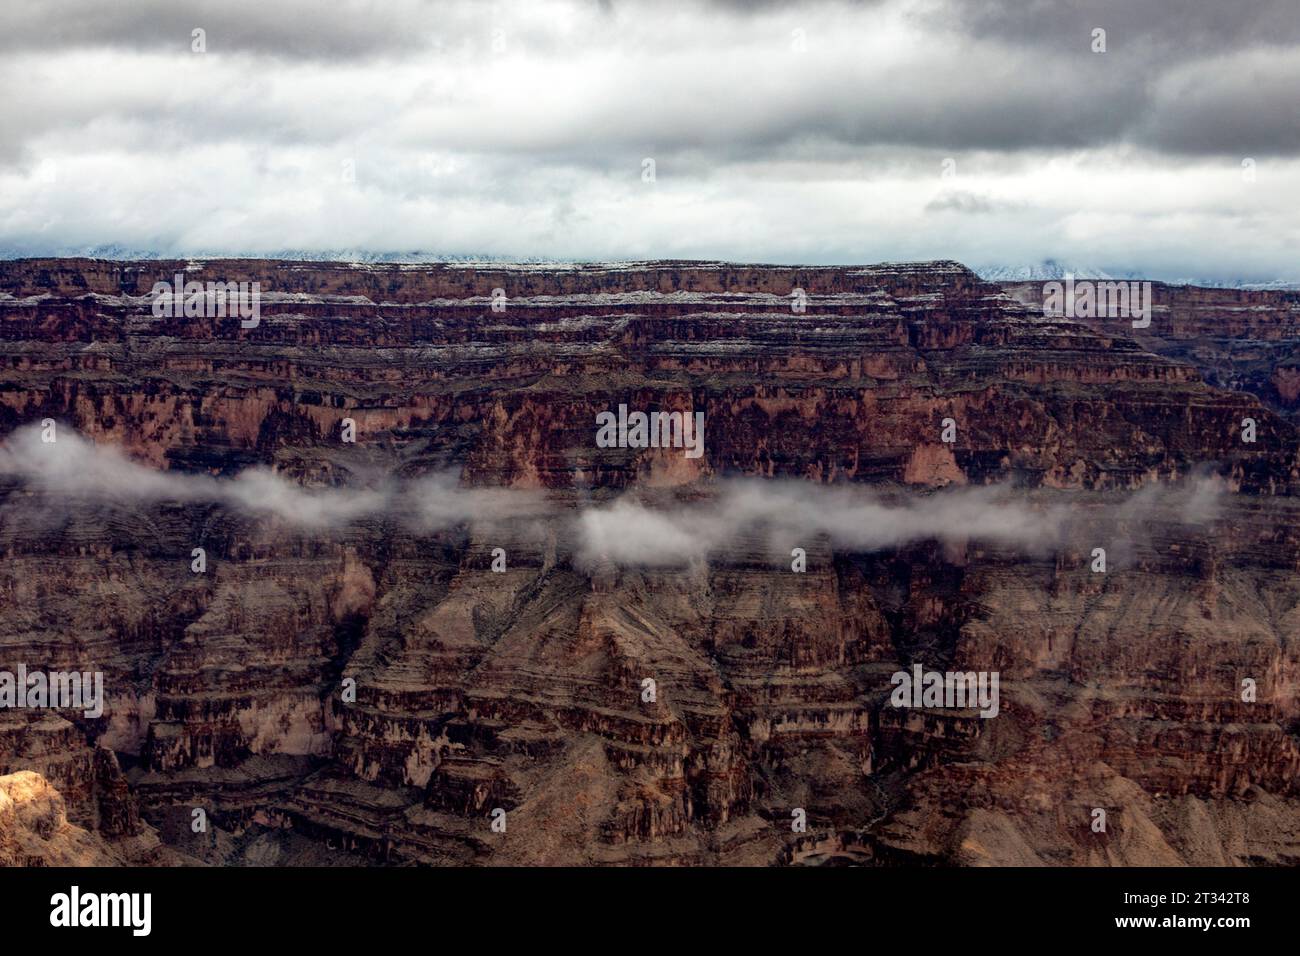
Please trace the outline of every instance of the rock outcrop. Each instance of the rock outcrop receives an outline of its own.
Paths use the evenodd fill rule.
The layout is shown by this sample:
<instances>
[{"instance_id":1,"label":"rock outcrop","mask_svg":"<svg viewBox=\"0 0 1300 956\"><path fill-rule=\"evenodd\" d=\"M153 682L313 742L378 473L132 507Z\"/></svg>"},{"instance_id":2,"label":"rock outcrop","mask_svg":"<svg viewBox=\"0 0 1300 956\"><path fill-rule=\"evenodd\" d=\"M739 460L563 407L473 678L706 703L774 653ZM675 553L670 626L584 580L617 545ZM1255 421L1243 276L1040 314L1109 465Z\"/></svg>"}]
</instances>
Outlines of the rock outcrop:
<instances>
[{"instance_id":1,"label":"rock outcrop","mask_svg":"<svg viewBox=\"0 0 1300 956\"><path fill-rule=\"evenodd\" d=\"M40 775L30 770L0 776L0 866L65 866L178 865L182 860L161 846L155 834L142 831L138 825L126 839L118 828L118 821L108 821L103 830L118 839L107 838L101 833L78 826L69 821L63 797Z\"/></svg>"}]
</instances>

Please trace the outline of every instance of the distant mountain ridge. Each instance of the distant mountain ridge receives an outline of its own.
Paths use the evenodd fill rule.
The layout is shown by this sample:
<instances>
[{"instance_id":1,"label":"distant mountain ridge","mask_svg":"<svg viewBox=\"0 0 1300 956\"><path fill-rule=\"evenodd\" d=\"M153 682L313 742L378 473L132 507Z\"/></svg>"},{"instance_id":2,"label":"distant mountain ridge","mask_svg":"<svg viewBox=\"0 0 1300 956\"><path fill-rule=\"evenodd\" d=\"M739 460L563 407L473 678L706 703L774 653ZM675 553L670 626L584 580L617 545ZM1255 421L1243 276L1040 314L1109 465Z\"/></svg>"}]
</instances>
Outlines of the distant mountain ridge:
<instances>
[{"instance_id":1,"label":"distant mountain ridge","mask_svg":"<svg viewBox=\"0 0 1300 956\"><path fill-rule=\"evenodd\" d=\"M53 252L23 250L0 247L0 260L47 257L108 259L116 261L174 259L204 260L238 258L251 258L308 262L343 262L363 264L448 264L507 263L552 265L576 262L620 262L633 260L610 259L575 260L541 256L516 256L481 254L447 254L421 250L401 251L384 251L349 249L314 250L284 249L263 253L193 253L184 255L108 244L104 245L62 248ZM1037 263L1011 266L999 265L971 268L979 277L988 282L1005 283L1060 280L1071 274L1076 280L1160 281L1166 284L1250 290L1300 290L1300 280L1279 278L1271 280L1209 279L1198 277L1159 279L1133 271L1112 271L1048 258Z\"/></svg>"},{"instance_id":2,"label":"distant mountain ridge","mask_svg":"<svg viewBox=\"0 0 1300 956\"><path fill-rule=\"evenodd\" d=\"M1035 264L1015 266L987 266L972 269L985 281L1003 283L1061 280L1070 274L1077 280L1101 280L1124 281L1146 280L1159 281L1169 285L1182 285L1212 288L1228 288L1250 290L1277 290L1300 289L1300 280L1276 279L1272 280L1212 279L1193 277L1154 280L1151 276L1131 271L1114 272L1086 265L1065 263L1049 258Z\"/></svg>"}]
</instances>

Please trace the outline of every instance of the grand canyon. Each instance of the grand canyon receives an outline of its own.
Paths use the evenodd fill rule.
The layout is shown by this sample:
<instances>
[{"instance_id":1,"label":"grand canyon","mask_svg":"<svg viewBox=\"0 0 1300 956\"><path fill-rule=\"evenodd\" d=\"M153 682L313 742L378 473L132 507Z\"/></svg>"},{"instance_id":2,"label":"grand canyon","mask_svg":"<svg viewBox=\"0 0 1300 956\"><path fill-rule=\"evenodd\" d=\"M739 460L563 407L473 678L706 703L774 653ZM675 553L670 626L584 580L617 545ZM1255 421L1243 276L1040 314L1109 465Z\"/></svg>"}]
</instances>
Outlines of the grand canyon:
<instances>
[{"instance_id":1,"label":"grand canyon","mask_svg":"<svg viewBox=\"0 0 1300 956\"><path fill-rule=\"evenodd\" d=\"M1154 285L1151 323L1044 315L1041 283L987 283L956 261L811 268L684 261L572 265L387 265L259 260L14 259L0 265L0 670L103 672L104 711L0 710L0 865L1252 865L1300 863L1300 457L1300 293ZM597 444L596 416L619 407L703 414L703 452ZM179 272L196 281L260 283L260 321L154 314L152 288ZM999 674L1000 708L893 706L891 675L915 667ZM716 520L733 493L765 503L752 523Z\"/></svg>"}]
</instances>

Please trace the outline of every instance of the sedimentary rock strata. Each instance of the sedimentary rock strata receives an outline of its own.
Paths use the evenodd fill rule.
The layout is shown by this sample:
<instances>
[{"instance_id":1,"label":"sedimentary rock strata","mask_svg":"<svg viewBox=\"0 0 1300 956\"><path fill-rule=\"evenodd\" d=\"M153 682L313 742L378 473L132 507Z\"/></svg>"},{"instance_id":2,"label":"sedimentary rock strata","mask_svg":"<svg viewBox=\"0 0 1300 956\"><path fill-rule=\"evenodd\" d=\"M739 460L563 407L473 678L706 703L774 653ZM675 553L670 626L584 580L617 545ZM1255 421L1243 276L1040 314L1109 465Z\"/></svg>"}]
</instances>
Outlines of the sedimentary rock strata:
<instances>
[{"instance_id":1,"label":"sedimentary rock strata","mask_svg":"<svg viewBox=\"0 0 1300 956\"><path fill-rule=\"evenodd\" d=\"M51 420L156 471L228 481L258 465L299 486L344 494L433 477L465 493L502 493L534 504L423 524L395 507L312 526L207 500L58 491L27 474L0 474L0 668L95 669L105 674L106 713L0 711L0 773L34 771L65 800L70 821L110 849L154 832L173 853L212 863L654 864L927 863L1293 863L1300 859L1300 650L1300 484L1292 359L1298 338L1294 295L1160 289L1151 328L1045 316L1031 289L991 286L957 263L801 268L678 262L564 267L381 266L241 260L184 263L24 260L0 264L0 437ZM573 517L622 499L665 512L705 504L736 477L866 489L922 505L949 488L1002 485L1028 510L1066 516L1050 546L947 537L856 550L821 532L777 543L755 533L680 565L640 565L584 552ZM992 720L969 708L895 708L890 675L913 666L1000 674L1001 708ZM260 320L153 315L151 289L180 270L196 281L259 282ZM619 406L705 416L703 455L691 459L678 447L601 447L596 416ZM30 849L0 808L0 858L30 863ZM1211 509L1193 505L1191 482L1213 475L1221 491Z\"/></svg>"}]
</instances>

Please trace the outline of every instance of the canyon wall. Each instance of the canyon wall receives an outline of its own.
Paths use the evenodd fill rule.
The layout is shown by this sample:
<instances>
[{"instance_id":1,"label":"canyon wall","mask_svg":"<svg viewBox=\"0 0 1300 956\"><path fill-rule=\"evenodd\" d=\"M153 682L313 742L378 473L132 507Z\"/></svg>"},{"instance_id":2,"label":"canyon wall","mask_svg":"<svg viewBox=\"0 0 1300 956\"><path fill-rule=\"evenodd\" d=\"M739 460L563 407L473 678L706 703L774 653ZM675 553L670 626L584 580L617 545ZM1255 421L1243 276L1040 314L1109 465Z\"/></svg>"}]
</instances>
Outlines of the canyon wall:
<instances>
[{"instance_id":1,"label":"canyon wall","mask_svg":"<svg viewBox=\"0 0 1300 956\"><path fill-rule=\"evenodd\" d=\"M205 501L53 493L26 477L0 473L0 667L104 672L106 712L0 710L0 774L32 771L67 804L64 822L111 848L102 863L140 859L140 841L161 840L152 862L514 864L1271 864L1300 862L1300 483L1292 360L1299 337L1294 294L1160 289L1149 335L1122 321L1045 317L1030 288L990 286L957 262L818 268L673 262L572 266L383 266L243 260L140 262L65 259L0 262L0 439L48 419L157 471L229 479L260 466L304 487L348 493L383 479L448 476L457 488L527 493L549 503L537 518L490 514L425 529L390 512L314 528ZM1029 508L1069 514L1069 533L1049 549L953 539L852 551L819 532L784 540L777 559L766 541L742 539L698 562L662 567L583 559L571 517L625 496L669 509L704 500L737 477L864 488L922 503L955 487L1003 485ZM894 708L890 675L913 666L1000 674L1001 710ZM597 446L596 414L618 407L704 413L704 451ZM197 282L259 282L260 317L154 316L151 289L180 273ZM1180 498L1143 494L1211 476L1223 490L1212 513L1189 515ZM36 861L27 841L0 802L0 861ZM806 571L792 570L790 549L805 549Z\"/></svg>"}]
</instances>

